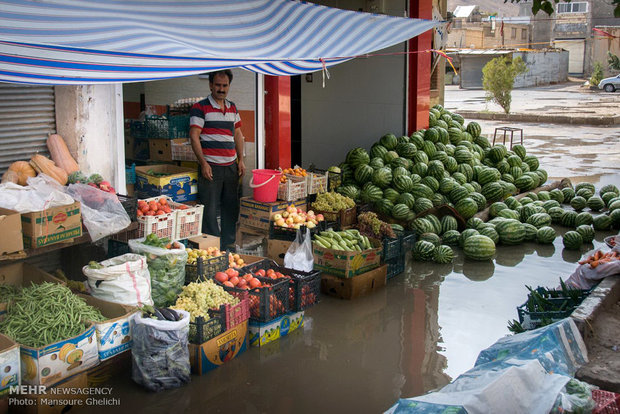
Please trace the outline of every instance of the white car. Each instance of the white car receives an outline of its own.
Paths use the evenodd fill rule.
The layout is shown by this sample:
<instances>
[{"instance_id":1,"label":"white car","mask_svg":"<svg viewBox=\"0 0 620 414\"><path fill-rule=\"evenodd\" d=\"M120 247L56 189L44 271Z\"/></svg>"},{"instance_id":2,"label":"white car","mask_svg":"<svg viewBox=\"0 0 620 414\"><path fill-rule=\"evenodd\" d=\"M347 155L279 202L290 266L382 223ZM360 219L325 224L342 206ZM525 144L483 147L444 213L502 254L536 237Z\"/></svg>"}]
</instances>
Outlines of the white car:
<instances>
[{"instance_id":1,"label":"white car","mask_svg":"<svg viewBox=\"0 0 620 414\"><path fill-rule=\"evenodd\" d=\"M613 92L616 90L620 89L620 73L619 75L603 79L598 85L599 89L603 89L607 92Z\"/></svg>"}]
</instances>

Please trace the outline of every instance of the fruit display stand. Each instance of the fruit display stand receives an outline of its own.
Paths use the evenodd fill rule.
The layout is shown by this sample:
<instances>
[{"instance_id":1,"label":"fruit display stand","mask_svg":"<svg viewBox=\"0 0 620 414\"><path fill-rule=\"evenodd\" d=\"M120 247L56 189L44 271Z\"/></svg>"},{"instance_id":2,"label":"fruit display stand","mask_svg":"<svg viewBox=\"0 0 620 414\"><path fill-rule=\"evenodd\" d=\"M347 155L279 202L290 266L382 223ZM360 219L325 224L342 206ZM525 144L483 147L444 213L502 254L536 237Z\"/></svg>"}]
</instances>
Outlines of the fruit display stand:
<instances>
[{"instance_id":1,"label":"fruit display stand","mask_svg":"<svg viewBox=\"0 0 620 414\"><path fill-rule=\"evenodd\" d=\"M240 207L239 222L241 226L252 228L258 230L268 231L270 224L276 214L282 214L288 207L292 206L303 211L307 211L307 202L304 195L298 199L291 201L278 201L271 203L258 202L250 197L242 197L240 200Z\"/></svg>"}]
</instances>

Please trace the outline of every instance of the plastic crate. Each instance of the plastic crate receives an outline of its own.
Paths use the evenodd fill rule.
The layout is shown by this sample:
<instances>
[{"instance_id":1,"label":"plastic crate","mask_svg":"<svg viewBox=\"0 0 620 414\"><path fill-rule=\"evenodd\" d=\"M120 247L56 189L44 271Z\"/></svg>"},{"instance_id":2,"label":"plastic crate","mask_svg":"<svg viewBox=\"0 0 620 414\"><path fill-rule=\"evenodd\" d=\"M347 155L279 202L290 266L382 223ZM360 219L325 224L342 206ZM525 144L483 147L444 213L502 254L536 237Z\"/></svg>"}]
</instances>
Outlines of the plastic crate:
<instances>
[{"instance_id":1,"label":"plastic crate","mask_svg":"<svg viewBox=\"0 0 620 414\"><path fill-rule=\"evenodd\" d=\"M400 257L401 255L402 239L399 235L395 238L387 238L387 237L382 240L383 247L382 254L382 259L385 261Z\"/></svg>"},{"instance_id":2,"label":"plastic crate","mask_svg":"<svg viewBox=\"0 0 620 414\"><path fill-rule=\"evenodd\" d=\"M529 311L527 305L527 301L523 304L517 307L517 311L519 320L524 329L528 330L535 329L550 323L556 322L570 316L570 315L579 304L572 303L569 299L546 299L548 300L562 309L556 311L546 310L537 310Z\"/></svg>"},{"instance_id":3,"label":"plastic crate","mask_svg":"<svg viewBox=\"0 0 620 414\"><path fill-rule=\"evenodd\" d=\"M550 289L543 287L538 286L536 290L542 297L548 299L552 298L557 299L569 299L573 300L572 296L566 296L567 294L563 290L559 289ZM578 302L578 305L582 301L591 293L594 288L585 290L579 289L570 289Z\"/></svg>"},{"instance_id":4,"label":"plastic crate","mask_svg":"<svg viewBox=\"0 0 620 414\"><path fill-rule=\"evenodd\" d=\"M151 116L146 116L143 127L141 128L144 134L143 138L156 139L164 139L187 138L189 137L189 115L164 116L150 115Z\"/></svg>"},{"instance_id":5,"label":"plastic crate","mask_svg":"<svg viewBox=\"0 0 620 414\"><path fill-rule=\"evenodd\" d=\"M326 190L321 191L333 191L342 185L342 173L339 173L317 168L309 168L307 172L311 172L326 175L327 179ZM308 192L310 194L314 194L309 189Z\"/></svg>"},{"instance_id":6,"label":"plastic crate","mask_svg":"<svg viewBox=\"0 0 620 414\"><path fill-rule=\"evenodd\" d=\"M249 294L250 319L259 322L268 322L285 314L289 311L289 280L275 280L267 278L259 278L263 282L272 286L269 287L259 288L248 290L225 286L220 284L227 292L241 299L246 293Z\"/></svg>"},{"instance_id":7,"label":"plastic crate","mask_svg":"<svg viewBox=\"0 0 620 414\"><path fill-rule=\"evenodd\" d=\"M322 214L327 222L337 223L337 227L341 229L345 229L357 223L357 206L336 212L327 212L318 210L314 210L316 214Z\"/></svg>"},{"instance_id":8,"label":"plastic crate","mask_svg":"<svg viewBox=\"0 0 620 414\"><path fill-rule=\"evenodd\" d=\"M287 201L295 201L301 199L307 198L307 186L306 177L300 177L292 175L286 174L287 181L279 184L278 191L277 199Z\"/></svg>"},{"instance_id":9,"label":"plastic crate","mask_svg":"<svg viewBox=\"0 0 620 414\"><path fill-rule=\"evenodd\" d=\"M118 199L132 221L137 221L137 198L125 195L117 194Z\"/></svg>"},{"instance_id":10,"label":"plastic crate","mask_svg":"<svg viewBox=\"0 0 620 414\"><path fill-rule=\"evenodd\" d=\"M182 205L181 203L169 202L170 206L175 209L176 214L174 238L177 239L185 239L196 236L201 235L204 206L199 204L192 206L186 206L189 208L183 209L178 209L178 206Z\"/></svg>"},{"instance_id":11,"label":"plastic crate","mask_svg":"<svg viewBox=\"0 0 620 414\"><path fill-rule=\"evenodd\" d=\"M315 170L314 171L308 172L306 177L307 185L307 194L314 194L323 193L328 191L328 177L326 173Z\"/></svg>"},{"instance_id":12,"label":"plastic crate","mask_svg":"<svg viewBox=\"0 0 620 414\"><path fill-rule=\"evenodd\" d=\"M134 164L133 162L131 166L126 166L125 168L126 180L126 184L135 184L136 182L135 162Z\"/></svg>"},{"instance_id":13,"label":"plastic crate","mask_svg":"<svg viewBox=\"0 0 620 414\"><path fill-rule=\"evenodd\" d=\"M111 258L123 255L131 252L129 248L128 243L112 239L108 239L108 252L107 257Z\"/></svg>"},{"instance_id":14,"label":"plastic crate","mask_svg":"<svg viewBox=\"0 0 620 414\"><path fill-rule=\"evenodd\" d=\"M193 151L190 140L188 138L187 142L182 143L172 142L171 147L172 160L183 161L196 161L196 157Z\"/></svg>"},{"instance_id":15,"label":"plastic crate","mask_svg":"<svg viewBox=\"0 0 620 414\"><path fill-rule=\"evenodd\" d=\"M245 295L241 294L237 297L241 300L237 305L222 305L218 311L213 311L213 313L219 314L223 324L224 330L229 330L244 322L250 318L249 299L249 295L246 291Z\"/></svg>"},{"instance_id":16,"label":"plastic crate","mask_svg":"<svg viewBox=\"0 0 620 414\"><path fill-rule=\"evenodd\" d=\"M406 252L412 250L415 243L416 243L417 239L417 235L415 232L409 231L405 231L401 236L401 242L402 240L401 248L402 252Z\"/></svg>"},{"instance_id":17,"label":"plastic crate","mask_svg":"<svg viewBox=\"0 0 620 414\"><path fill-rule=\"evenodd\" d=\"M198 257L196 264L186 264L185 269L185 283L186 285L193 282L197 282L208 279L213 278L215 273L226 270L229 265L228 252L224 254L216 257L206 258Z\"/></svg>"},{"instance_id":18,"label":"plastic crate","mask_svg":"<svg viewBox=\"0 0 620 414\"><path fill-rule=\"evenodd\" d=\"M223 322L221 313L213 312L213 317L205 321L203 317L197 317L194 321L190 321L188 340L193 344L201 344L220 335L225 329L225 323Z\"/></svg>"},{"instance_id":19,"label":"plastic crate","mask_svg":"<svg viewBox=\"0 0 620 414\"><path fill-rule=\"evenodd\" d=\"M405 271L405 260L403 256L397 257L386 262L387 266L387 272L386 279L389 279L398 275Z\"/></svg>"},{"instance_id":20,"label":"plastic crate","mask_svg":"<svg viewBox=\"0 0 620 414\"><path fill-rule=\"evenodd\" d=\"M147 133L146 126L145 122L141 121L135 121L135 120L131 122L130 127L130 133L133 138L138 139L146 139L147 137Z\"/></svg>"},{"instance_id":21,"label":"plastic crate","mask_svg":"<svg viewBox=\"0 0 620 414\"><path fill-rule=\"evenodd\" d=\"M596 404L596 406L592 412L592 414L620 414L620 394L608 391L598 389L592 390L592 398Z\"/></svg>"},{"instance_id":22,"label":"plastic crate","mask_svg":"<svg viewBox=\"0 0 620 414\"><path fill-rule=\"evenodd\" d=\"M159 237L173 239L175 238L176 224L176 210L174 210L169 213L157 216L146 216L146 215L137 217L138 229L131 231L119 233L113 236L114 240L125 241L133 239L146 237L148 235L154 233ZM165 197L169 204L174 203L170 197L160 196L143 199L148 203L150 200L158 200Z\"/></svg>"},{"instance_id":23,"label":"plastic crate","mask_svg":"<svg viewBox=\"0 0 620 414\"><path fill-rule=\"evenodd\" d=\"M290 277L289 296L289 304L292 311L301 311L310 307L319 302L321 287L321 271L305 272L280 266L271 259L265 259L243 267L241 272L250 273L254 273L260 269L267 270L271 268L278 272Z\"/></svg>"},{"instance_id":24,"label":"plastic crate","mask_svg":"<svg viewBox=\"0 0 620 414\"><path fill-rule=\"evenodd\" d=\"M296 239L297 229L293 228L284 227L278 226L272 221L270 223L269 235L269 239L289 241L293 241ZM311 236L313 236L321 231L326 230L326 222L321 220L316 227L310 229ZM306 226L302 226L300 229L304 237L306 233Z\"/></svg>"}]
</instances>

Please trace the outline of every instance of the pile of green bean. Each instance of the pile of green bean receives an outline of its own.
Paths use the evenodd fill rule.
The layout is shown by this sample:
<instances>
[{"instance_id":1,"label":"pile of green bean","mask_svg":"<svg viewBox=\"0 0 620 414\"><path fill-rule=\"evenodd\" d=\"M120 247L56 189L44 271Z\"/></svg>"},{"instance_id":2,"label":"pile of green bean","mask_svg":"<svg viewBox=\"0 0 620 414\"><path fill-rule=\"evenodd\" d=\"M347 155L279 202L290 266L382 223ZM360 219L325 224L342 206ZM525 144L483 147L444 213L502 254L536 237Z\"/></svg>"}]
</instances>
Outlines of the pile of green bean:
<instances>
[{"instance_id":1,"label":"pile of green bean","mask_svg":"<svg viewBox=\"0 0 620 414\"><path fill-rule=\"evenodd\" d=\"M17 286L5 284L0 284L0 302L5 303L3 302L7 302L11 299L19 292L20 288Z\"/></svg>"},{"instance_id":2,"label":"pile of green bean","mask_svg":"<svg viewBox=\"0 0 620 414\"><path fill-rule=\"evenodd\" d=\"M85 300L73 294L69 288L59 284L46 282L41 284L36 284L22 289L14 295L12 299L7 305L6 317L0 323L0 331L22 345L33 347L40 347L76 336L85 330L85 321L102 321L106 319L99 310L87 304Z\"/></svg>"}]
</instances>

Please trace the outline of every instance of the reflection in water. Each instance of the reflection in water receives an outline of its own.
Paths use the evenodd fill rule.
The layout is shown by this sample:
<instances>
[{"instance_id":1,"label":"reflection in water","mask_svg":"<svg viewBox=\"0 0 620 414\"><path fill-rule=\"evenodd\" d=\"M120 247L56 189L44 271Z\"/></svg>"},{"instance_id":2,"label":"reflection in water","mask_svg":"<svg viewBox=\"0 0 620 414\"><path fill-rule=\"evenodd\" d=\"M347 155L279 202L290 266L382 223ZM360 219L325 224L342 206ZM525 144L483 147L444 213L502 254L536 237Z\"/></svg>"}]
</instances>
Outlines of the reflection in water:
<instances>
[{"instance_id":1,"label":"reflection in water","mask_svg":"<svg viewBox=\"0 0 620 414\"><path fill-rule=\"evenodd\" d=\"M581 258L582 254L581 250L572 250L564 248L562 251L562 257L564 261L574 263L572 262L576 262Z\"/></svg>"},{"instance_id":2,"label":"reflection in water","mask_svg":"<svg viewBox=\"0 0 620 414\"><path fill-rule=\"evenodd\" d=\"M535 249L538 256L548 258L546 257L551 257L554 255L555 251L555 246L552 244L537 244Z\"/></svg>"},{"instance_id":3,"label":"reflection in water","mask_svg":"<svg viewBox=\"0 0 620 414\"><path fill-rule=\"evenodd\" d=\"M524 249L524 245L520 245L516 246L498 246L497 249L495 262L499 265L510 267L516 266L523 261L526 255Z\"/></svg>"},{"instance_id":4,"label":"reflection in water","mask_svg":"<svg viewBox=\"0 0 620 414\"><path fill-rule=\"evenodd\" d=\"M492 277L494 273L495 269L495 265L493 261L474 261L466 260L463 264L463 275L470 280L475 281L484 281Z\"/></svg>"}]
</instances>

